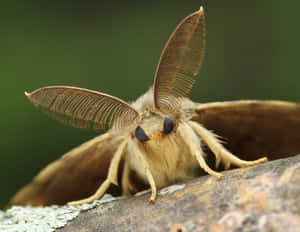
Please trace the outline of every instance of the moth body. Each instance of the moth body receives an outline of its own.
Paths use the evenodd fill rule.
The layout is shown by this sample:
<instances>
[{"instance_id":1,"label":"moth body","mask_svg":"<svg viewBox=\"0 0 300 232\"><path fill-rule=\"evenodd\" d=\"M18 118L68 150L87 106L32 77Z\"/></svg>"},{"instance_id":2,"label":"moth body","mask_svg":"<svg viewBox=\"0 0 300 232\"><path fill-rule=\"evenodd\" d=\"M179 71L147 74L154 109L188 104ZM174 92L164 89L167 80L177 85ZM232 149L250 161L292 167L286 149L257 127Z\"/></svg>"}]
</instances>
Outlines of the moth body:
<instances>
[{"instance_id":1,"label":"moth body","mask_svg":"<svg viewBox=\"0 0 300 232\"><path fill-rule=\"evenodd\" d=\"M196 169L198 168L197 161L190 153L186 145L181 138L179 134L176 130L165 136L160 130L151 136L149 141L145 142L140 142L137 138L133 138L128 144L128 161L132 170L134 170L147 184L147 176L145 172L146 168L142 165L139 158L136 154L136 149L139 149L139 151L144 157L149 166L157 187L159 188L181 181L186 180L196 175ZM163 120L159 120L159 125L162 126Z\"/></svg>"},{"instance_id":2,"label":"moth body","mask_svg":"<svg viewBox=\"0 0 300 232\"><path fill-rule=\"evenodd\" d=\"M132 170L136 172L138 176L142 178L145 184L148 184L147 176L145 172L146 168L143 164L142 166L139 158L136 154L136 149L139 149L141 153L145 156L145 159L149 166L155 182L157 187L161 188L166 186L177 182L186 180L196 176L196 169L200 166L198 166L197 161L189 152L182 140L175 136L178 136L177 132L174 132L166 137L162 138L158 141L149 141L144 144L132 144L135 143L140 143L136 141L130 141L128 145L128 161L130 166Z\"/></svg>"},{"instance_id":3,"label":"moth body","mask_svg":"<svg viewBox=\"0 0 300 232\"><path fill-rule=\"evenodd\" d=\"M148 184L147 176L145 171L146 167L143 166L138 155L136 153L137 148L144 157L149 166L157 187L159 188L181 181L187 180L199 175L199 166L195 157L190 153L188 148L176 128L181 127L181 120L188 120L189 115L183 111L164 114L156 110L155 109L153 99L153 90L152 88L143 95L134 103L131 105L140 113L141 118L137 120L139 125L143 130L149 139L148 141L142 142L134 135L134 131L131 132L132 136L128 144L127 154L125 158L132 170L136 172L139 177L143 180L145 184ZM164 120L170 120L174 123L174 127L167 133L164 132ZM185 105L192 104L191 100L184 99L181 104ZM194 137L196 138L198 144L198 148L201 149L200 143L195 133L191 129L190 133L194 133Z\"/></svg>"}]
</instances>

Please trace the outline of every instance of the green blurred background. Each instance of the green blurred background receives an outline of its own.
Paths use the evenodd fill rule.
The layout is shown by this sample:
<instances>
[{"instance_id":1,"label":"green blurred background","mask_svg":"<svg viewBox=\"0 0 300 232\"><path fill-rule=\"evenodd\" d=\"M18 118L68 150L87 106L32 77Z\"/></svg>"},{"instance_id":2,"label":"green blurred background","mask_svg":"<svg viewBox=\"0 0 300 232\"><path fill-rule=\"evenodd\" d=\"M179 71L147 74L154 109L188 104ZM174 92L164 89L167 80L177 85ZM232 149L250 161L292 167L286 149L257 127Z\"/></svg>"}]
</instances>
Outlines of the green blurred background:
<instances>
[{"instance_id":1,"label":"green blurred background","mask_svg":"<svg viewBox=\"0 0 300 232\"><path fill-rule=\"evenodd\" d=\"M54 85L69 85L98 90L121 98L127 101L133 101L152 85L155 69L162 50L173 29L184 17L198 9L200 5L204 6L207 18L207 40L206 59L191 96L194 101L203 102L242 99L277 99L295 101L300 101L300 94L298 90L299 81L300 21L300 1L288 1L284 4L280 1L254 1L248 2L236 0L228 1L187 1L167 0L165 1L103 1L96 3L89 1L13 1L1 4L0 21L0 45L1 111L0 178L1 186L0 207L4 205L14 193L50 162L56 159L72 148L97 135L90 131L76 129L59 124L41 113L25 98L24 91L31 91L43 86Z\"/></svg>"}]
</instances>

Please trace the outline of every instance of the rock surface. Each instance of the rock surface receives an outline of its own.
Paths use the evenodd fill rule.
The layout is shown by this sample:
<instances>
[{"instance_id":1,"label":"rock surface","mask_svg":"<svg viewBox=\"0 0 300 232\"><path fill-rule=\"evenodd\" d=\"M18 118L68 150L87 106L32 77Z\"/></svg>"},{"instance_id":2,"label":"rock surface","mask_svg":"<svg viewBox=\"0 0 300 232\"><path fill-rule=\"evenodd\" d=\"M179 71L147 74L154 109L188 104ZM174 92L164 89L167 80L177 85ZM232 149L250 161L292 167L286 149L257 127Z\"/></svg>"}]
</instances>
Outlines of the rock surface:
<instances>
[{"instance_id":1,"label":"rock surface","mask_svg":"<svg viewBox=\"0 0 300 232\"><path fill-rule=\"evenodd\" d=\"M275 232L279 231L290 232L297 231L300 227L300 155L277 160L253 167L237 169L224 172L225 178L218 180L211 176L203 176L188 182L175 185L160 190L155 204L149 204L150 191L140 193L133 197L118 200L111 202L109 201L101 205L97 204L80 211L79 215L74 220L69 220L63 228L46 231L74 232L85 231L168 231L174 232L185 231L212 231L230 231L247 232L254 231ZM8 214L3 212L0 216L0 229L6 221ZM23 207L18 207L21 212Z\"/></svg>"},{"instance_id":2,"label":"rock surface","mask_svg":"<svg viewBox=\"0 0 300 232\"><path fill-rule=\"evenodd\" d=\"M118 202L110 203L81 214L64 228L59 231L172 231L256 231L274 232L278 231L293 232L300 228L300 155L293 157L274 161L253 167L226 171L224 179L218 180L211 176L204 176L193 180L187 183L173 186L160 190L157 200L154 205L148 202L150 193L122 200Z\"/></svg>"}]
</instances>

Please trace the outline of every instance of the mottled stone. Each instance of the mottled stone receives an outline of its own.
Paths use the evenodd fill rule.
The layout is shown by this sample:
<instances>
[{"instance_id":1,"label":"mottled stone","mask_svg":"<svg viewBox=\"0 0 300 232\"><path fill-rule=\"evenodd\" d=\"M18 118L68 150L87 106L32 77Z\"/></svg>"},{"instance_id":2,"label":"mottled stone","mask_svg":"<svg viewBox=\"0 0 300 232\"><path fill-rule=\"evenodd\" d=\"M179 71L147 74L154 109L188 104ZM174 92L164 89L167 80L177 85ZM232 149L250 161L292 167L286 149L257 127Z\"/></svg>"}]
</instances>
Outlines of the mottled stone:
<instances>
[{"instance_id":1,"label":"mottled stone","mask_svg":"<svg viewBox=\"0 0 300 232\"><path fill-rule=\"evenodd\" d=\"M56 225L56 231L64 232L95 231L169 231L218 232L222 231L247 232L257 231L272 232L282 231L289 232L297 231L300 227L300 155L273 161L253 167L236 169L224 172L224 178L220 180L208 175L197 178L185 183L167 187L159 191L155 204L149 204L150 191L112 202L102 203L97 202L91 205L80 206L84 208L75 211L69 207L60 207L30 208L18 207L4 213L0 211L0 231L10 227L3 227L8 226L17 228L21 225L29 231L35 231L29 229L29 225L36 224L36 229L43 229L43 231L54 231L52 227L45 230L44 225ZM45 218L37 218L32 216L36 210L40 212L38 216L45 215ZM18 214L27 210L31 213L30 217L26 214Z\"/></svg>"}]
</instances>

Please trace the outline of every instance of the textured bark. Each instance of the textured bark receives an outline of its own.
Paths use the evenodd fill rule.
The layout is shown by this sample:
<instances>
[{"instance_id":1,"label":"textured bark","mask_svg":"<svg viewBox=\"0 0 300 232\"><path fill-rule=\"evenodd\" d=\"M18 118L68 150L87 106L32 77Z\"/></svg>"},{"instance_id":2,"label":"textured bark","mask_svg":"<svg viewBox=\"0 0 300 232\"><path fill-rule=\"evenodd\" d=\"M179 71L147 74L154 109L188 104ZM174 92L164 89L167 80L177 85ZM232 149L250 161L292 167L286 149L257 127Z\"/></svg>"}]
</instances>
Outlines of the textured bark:
<instances>
[{"instance_id":1,"label":"textured bark","mask_svg":"<svg viewBox=\"0 0 300 232\"><path fill-rule=\"evenodd\" d=\"M176 185L160 190L155 204L148 203L150 192L129 198L104 204L94 209L82 213L75 219L67 224L64 228L57 230L61 232L94 231L197 231L263 231L268 232L283 231L287 232L296 231L300 228L300 155L288 158L277 160L253 167L226 171L223 179L219 180L211 176L203 176L186 183Z\"/></svg>"}]
</instances>

